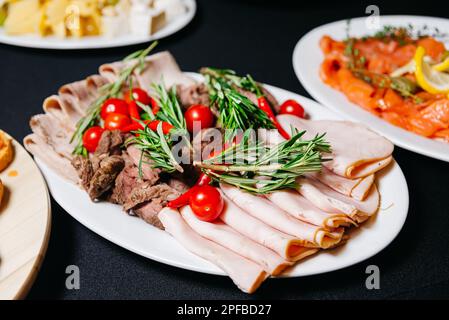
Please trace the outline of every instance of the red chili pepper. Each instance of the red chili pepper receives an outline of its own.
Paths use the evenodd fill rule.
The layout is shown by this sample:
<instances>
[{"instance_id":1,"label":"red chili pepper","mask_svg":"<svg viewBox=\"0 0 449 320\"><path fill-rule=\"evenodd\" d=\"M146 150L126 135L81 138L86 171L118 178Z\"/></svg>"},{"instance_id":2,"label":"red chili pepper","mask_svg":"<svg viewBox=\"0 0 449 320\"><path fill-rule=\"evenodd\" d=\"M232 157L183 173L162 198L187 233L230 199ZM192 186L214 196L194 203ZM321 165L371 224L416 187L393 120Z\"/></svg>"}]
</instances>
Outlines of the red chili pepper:
<instances>
[{"instance_id":1,"label":"red chili pepper","mask_svg":"<svg viewBox=\"0 0 449 320\"><path fill-rule=\"evenodd\" d=\"M140 115L139 108L135 100L133 100L129 102L129 114L131 118L132 121L140 120L141 119Z\"/></svg>"},{"instance_id":2,"label":"red chili pepper","mask_svg":"<svg viewBox=\"0 0 449 320\"><path fill-rule=\"evenodd\" d=\"M192 190L196 187L194 186L188 190L177 198L167 203L167 207L172 208L179 208L189 204L190 200L190 197L192 193Z\"/></svg>"},{"instance_id":3,"label":"red chili pepper","mask_svg":"<svg viewBox=\"0 0 449 320\"><path fill-rule=\"evenodd\" d=\"M153 114L156 115L158 112L160 108L159 105L158 105L156 100L151 97L150 96L151 101L151 105Z\"/></svg>"},{"instance_id":4,"label":"red chili pepper","mask_svg":"<svg viewBox=\"0 0 449 320\"><path fill-rule=\"evenodd\" d=\"M189 204L190 200L190 197L195 187L203 186L208 184L212 181L210 177L207 175L203 173L201 173L201 174L195 185L183 194L177 198L167 203L167 206L171 208L179 208Z\"/></svg>"},{"instance_id":5,"label":"red chili pepper","mask_svg":"<svg viewBox=\"0 0 449 320\"><path fill-rule=\"evenodd\" d=\"M286 132L278 122L273 111L272 110L268 102L264 96L260 96L259 98L258 96L258 105L260 109L266 113L269 118L273 123L276 127L280 134L286 139L290 139L290 135Z\"/></svg>"},{"instance_id":6,"label":"red chili pepper","mask_svg":"<svg viewBox=\"0 0 449 320\"><path fill-rule=\"evenodd\" d=\"M139 130L143 129L143 126L138 122L134 122L129 125L121 129L122 132L127 132Z\"/></svg>"},{"instance_id":7,"label":"red chili pepper","mask_svg":"<svg viewBox=\"0 0 449 320\"><path fill-rule=\"evenodd\" d=\"M168 134L174 127L174 126L167 122L162 122L162 130L164 134ZM156 132L158 126L161 121L159 120L154 120L150 122L148 126L151 130Z\"/></svg>"},{"instance_id":8,"label":"red chili pepper","mask_svg":"<svg viewBox=\"0 0 449 320\"><path fill-rule=\"evenodd\" d=\"M121 131L126 132L134 131L138 130L142 130L144 129L143 125L139 122L135 122L123 128ZM147 125L150 129L151 130L156 132L158 126L161 121L159 120L146 120L142 122ZM169 134L170 132L174 127L174 126L167 122L162 122L162 130L164 134Z\"/></svg>"},{"instance_id":9,"label":"red chili pepper","mask_svg":"<svg viewBox=\"0 0 449 320\"><path fill-rule=\"evenodd\" d=\"M268 116L271 119L275 118L275 116L272 110L270 105L267 100L264 96L260 96L259 98L258 96L258 104L259 108L265 112Z\"/></svg>"}]
</instances>

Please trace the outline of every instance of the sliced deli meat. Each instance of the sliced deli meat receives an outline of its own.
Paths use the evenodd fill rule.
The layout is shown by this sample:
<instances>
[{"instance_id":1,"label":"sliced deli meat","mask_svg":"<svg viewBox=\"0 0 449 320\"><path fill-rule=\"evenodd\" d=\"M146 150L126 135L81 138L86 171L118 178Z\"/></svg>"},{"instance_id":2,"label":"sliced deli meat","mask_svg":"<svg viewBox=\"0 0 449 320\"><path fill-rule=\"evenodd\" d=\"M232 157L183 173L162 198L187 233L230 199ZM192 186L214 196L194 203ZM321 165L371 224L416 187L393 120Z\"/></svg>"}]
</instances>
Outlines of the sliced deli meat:
<instances>
[{"instance_id":1,"label":"sliced deli meat","mask_svg":"<svg viewBox=\"0 0 449 320\"><path fill-rule=\"evenodd\" d=\"M292 265L292 263L286 260L268 248L259 244L239 233L221 221L215 222L207 222L199 220L194 214L190 206L185 206L179 210L182 216L189 226L196 232L203 237L223 246L248 259L258 264L268 273L272 275L278 275L287 267Z\"/></svg>"},{"instance_id":2,"label":"sliced deli meat","mask_svg":"<svg viewBox=\"0 0 449 320\"><path fill-rule=\"evenodd\" d=\"M24 138L23 143L26 149L34 155L40 159L50 168L56 173L60 176L75 184L78 182L78 175L75 169L71 164L69 159L55 152L53 148L44 141L43 141L41 137L34 133L30 134Z\"/></svg>"},{"instance_id":3,"label":"sliced deli meat","mask_svg":"<svg viewBox=\"0 0 449 320\"><path fill-rule=\"evenodd\" d=\"M253 216L274 228L286 233L294 236L302 240L304 246L324 248L329 248L338 244L342 237L344 229L342 228L329 231L321 227L309 224L294 218L270 202L268 199L245 192L235 187L221 183L221 190L238 206Z\"/></svg>"},{"instance_id":4,"label":"sliced deli meat","mask_svg":"<svg viewBox=\"0 0 449 320\"><path fill-rule=\"evenodd\" d=\"M324 166L320 172L308 173L307 172L306 176L311 177L319 181L333 189L338 192L345 195L350 196L358 200L363 200L368 194L375 179L374 174L371 174L362 178L351 179L335 174Z\"/></svg>"},{"instance_id":5,"label":"sliced deli meat","mask_svg":"<svg viewBox=\"0 0 449 320\"><path fill-rule=\"evenodd\" d=\"M185 221L176 209L165 208L159 212L158 216L166 231L172 235L181 245L194 254L214 264L223 270L243 292L253 293L269 275L259 265L214 242L202 237L191 228Z\"/></svg>"},{"instance_id":6,"label":"sliced deli meat","mask_svg":"<svg viewBox=\"0 0 449 320\"><path fill-rule=\"evenodd\" d=\"M364 177L372 174L380 170L389 164L392 160L393 144L388 140L362 125L347 121L315 120L317 121L303 119L290 115L279 115L277 118L282 127L290 133L292 127L300 131L307 130L303 138L310 139L314 137L318 134L326 133L325 138L330 144L332 149L331 160L322 164L330 170L339 175L352 179Z\"/></svg>"},{"instance_id":7,"label":"sliced deli meat","mask_svg":"<svg viewBox=\"0 0 449 320\"><path fill-rule=\"evenodd\" d=\"M170 87L175 84L190 85L195 83L195 81L183 73L172 55L168 51L164 51L149 56L145 58L144 70L135 70L133 73L133 80L138 83L134 84L145 90L151 91L153 82L159 83L162 79L166 86ZM117 81L120 71L136 62L136 59L124 62L122 61L104 64L99 69L100 74L111 82Z\"/></svg>"},{"instance_id":8,"label":"sliced deli meat","mask_svg":"<svg viewBox=\"0 0 449 320\"><path fill-rule=\"evenodd\" d=\"M375 184L374 184L365 200L360 201L337 192L334 190L316 180L308 178L298 178L297 180L298 186L297 191L317 207L326 212L333 213L340 213L345 214L356 222L362 222L364 221L376 213L379 207L380 199L379 193Z\"/></svg>"},{"instance_id":9,"label":"sliced deli meat","mask_svg":"<svg viewBox=\"0 0 449 320\"><path fill-rule=\"evenodd\" d=\"M295 218L311 224L325 228L331 228L345 227L353 224L353 221L344 214L336 213L331 213L325 212L316 207L309 201L294 190L280 190L267 194L266 196L271 202Z\"/></svg>"},{"instance_id":10,"label":"sliced deli meat","mask_svg":"<svg viewBox=\"0 0 449 320\"><path fill-rule=\"evenodd\" d=\"M289 235L271 227L260 220L247 213L227 197L223 195L225 204L224 208L219 218L226 224L243 235L264 246L272 250L285 259L291 261L298 261L317 252L317 249L303 246L303 241L291 235Z\"/></svg>"}]
</instances>

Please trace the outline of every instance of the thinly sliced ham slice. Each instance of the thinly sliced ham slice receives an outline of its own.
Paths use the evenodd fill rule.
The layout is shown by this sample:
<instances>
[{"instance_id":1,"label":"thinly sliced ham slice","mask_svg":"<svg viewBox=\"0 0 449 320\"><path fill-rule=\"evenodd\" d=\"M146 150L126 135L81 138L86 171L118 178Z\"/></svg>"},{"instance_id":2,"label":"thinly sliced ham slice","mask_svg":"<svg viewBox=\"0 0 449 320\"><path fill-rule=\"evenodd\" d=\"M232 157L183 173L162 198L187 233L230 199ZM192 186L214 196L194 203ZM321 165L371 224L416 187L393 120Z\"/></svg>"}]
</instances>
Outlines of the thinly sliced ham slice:
<instances>
[{"instance_id":1,"label":"thinly sliced ham slice","mask_svg":"<svg viewBox=\"0 0 449 320\"><path fill-rule=\"evenodd\" d=\"M148 56L145 60L145 68L139 72L136 70L133 74L138 86L151 92L152 88L151 86L153 82L159 82L163 80L166 86L169 87L176 84L190 85L195 83L195 81L183 73L180 69L173 56L169 52L165 51ZM102 65L99 69L100 74L112 82L116 80L120 71L130 65L136 62L135 60L124 62L115 62Z\"/></svg>"},{"instance_id":2,"label":"thinly sliced ham slice","mask_svg":"<svg viewBox=\"0 0 449 320\"><path fill-rule=\"evenodd\" d=\"M189 206L184 206L180 211L182 216L189 226L196 232L203 237L208 239L231 250L240 255L258 264L268 273L272 275L278 275L287 267L292 265L292 263L286 260L271 250L259 244L237 232L227 225L220 221L216 222L207 222L199 220L194 214L192 210Z\"/></svg>"},{"instance_id":3,"label":"thinly sliced ham slice","mask_svg":"<svg viewBox=\"0 0 449 320\"><path fill-rule=\"evenodd\" d=\"M362 222L364 221L377 212L379 206L380 198L376 185L373 185L368 195L364 201L360 201L342 194L313 179L305 178L298 178L297 183L299 184L297 191L317 207L326 212L333 213L340 213L348 215L352 219L357 222Z\"/></svg>"},{"instance_id":4,"label":"thinly sliced ham slice","mask_svg":"<svg viewBox=\"0 0 449 320\"><path fill-rule=\"evenodd\" d=\"M364 126L353 122L345 121L315 120L316 121L302 119L298 117L290 115L279 115L277 119L284 129L290 132L292 127L300 131L305 130L307 131L303 138L310 139L319 134L326 133L325 137L332 147L332 161L325 162L324 164L328 169L337 174L352 179L364 177L372 174L388 165L392 159L392 154L394 147L390 141L375 133Z\"/></svg>"},{"instance_id":5,"label":"thinly sliced ham slice","mask_svg":"<svg viewBox=\"0 0 449 320\"><path fill-rule=\"evenodd\" d=\"M320 172L309 173L305 176L311 177L319 181L328 186L336 191L345 195L350 196L358 200L364 200L370 190L373 183L375 179L373 174L367 176L362 178L354 179L349 179L335 174L325 167L324 166Z\"/></svg>"},{"instance_id":6,"label":"thinly sliced ham slice","mask_svg":"<svg viewBox=\"0 0 449 320\"><path fill-rule=\"evenodd\" d=\"M201 257L217 266L227 273L236 285L243 291L249 293L253 293L269 275L257 264L212 241L202 237L193 230L183 219L177 210L168 208L164 208L160 212L158 216L166 231L172 235L179 243L192 253Z\"/></svg>"},{"instance_id":7,"label":"thinly sliced ham slice","mask_svg":"<svg viewBox=\"0 0 449 320\"><path fill-rule=\"evenodd\" d=\"M226 184L221 184L222 191L238 206L253 216L274 228L303 240L303 245L311 247L329 248L335 246L341 240L343 233L343 228L332 230L333 231L326 230L321 227L312 225L301 221L292 217L265 198L248 193Z\"/></svg>"},{"instance_id":8,"label":"thinly sliced ham slice","mask_svg":"<svg viewBox=\"0 0 449 320\"><path fill-rule=\"evenodd\" d=\"M43 105L43 109L46 113L51 115L60 120L60 123L65 125L65 126L70 128L74 131L77 123L82 116L74 109L72 105L62 100L60 96L56 95L52 95L44 100Z\"/></svg>"},{"instance_id":9,"label":"thinly sliced ham slice","mask_svg":"<svg viewBox=\"0 0 449 320\"><path fill-rule=\"evenodd\" d=\"M64 157L59 154L47 143L41 139L38 135L34 134L30 134L24 138L23 142L26 149L34 155L43 161L59 175L74 183L77 183L79 179L76 171L71 164L69 159Z\"/></svg>"},{"instance_id":10,"label":"thinly sliced ham slice","mask_svg":"<svg viewBox=\"0 0 449 320\"><path fill-rule=\"evenodd\" d=\"M30 126L33 132L40 136L40 138L53 148L57 153L69 159L72 157L73 146L70 142L71 136L71 132L66 129L66 127L62 126L57 119L49 114L40 114L32 117L30 121Z\"/></svg>"},{"instance_id":11,"label":"thinly sliced ham slice","mask_svg":"<svg viewBox=\"0 0 449 320\"><path fill-rule=\"evenodd\" d=\"M273 228L250 215L223 194L225 206L221 215L220 218L224 223L243 235L264 246L272 250L285 259L291 261L298 261L317 252L318 249L305 247L303 245L303 241L299 239Z\"/></svg>"},{"instance_id":12,"label":"thinly sliced ham slice","mask_svg":"<svg viewBox=\"0 0 449 320\"><path fill-rule=\"evenodd\" d=\"M310 202L294 190L281 190L266 195L267 200L268 199L277 206L295 218L314 225L330 229L346 226L353 224L353 221L344 214L334 213L326 213L316 207Z\"/></svg>"}]
</instances>

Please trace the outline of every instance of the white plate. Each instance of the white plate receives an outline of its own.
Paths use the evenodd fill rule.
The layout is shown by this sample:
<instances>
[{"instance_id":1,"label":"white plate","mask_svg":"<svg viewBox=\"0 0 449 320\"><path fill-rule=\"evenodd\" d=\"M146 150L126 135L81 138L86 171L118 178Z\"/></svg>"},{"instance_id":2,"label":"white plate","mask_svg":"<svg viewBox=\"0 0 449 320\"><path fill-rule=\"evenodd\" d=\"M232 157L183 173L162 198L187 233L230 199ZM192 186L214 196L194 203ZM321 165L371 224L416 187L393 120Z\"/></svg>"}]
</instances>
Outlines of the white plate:
<instances>
[{"instance_id":1,"label":"white plate","mask_svg":"<svg viewBox=\"0 0 449 320\"><path fill-rule=\"evenodd\" d=\"M390 124L366 111L359 106L348 101L344 94L328 86L321 81L319 75L319 69L324 57L319 47L319 41L324 34L339 40L346 38L346 31L347 21L343 20L321 26L306 34L296 45L293 55L293 64L295 72L301 83L312 97L324 105L339 113L344 117L363 123L372 129L387 137L397 145L404 148L424 155L449 162L449 143L432 140L415 134ZM449 28L449 20L439 18L411 16L380 16L380 27L387 25L404 26L411 24L415 27L420 28L426 25L431 28L437 27L445 33ZM366 24L367 18L361 18L351 19L350 35L356 37L373 34L376 30L368 29Z\"/></svg>"},{"instance_id":2,"label":"white plate","mask_svg":"<svg viewBox=\"0 0 449 320\"><path fill-rule=\"evenodd\" d=\"M163 28L152 35L148 36L140 36L128 34L119 36L114 38L109 38L102 36L91 36L78 39L72 38L64 39L54 36L42 37L35 35L12 36L5 33L4 28L0 28L0 43L24 47L50 49L92 49L116 47L131 45L148 42L154 40L163 38L173 34L186 26L193 18L196 12L196 4L195 0L182 0L186 8L186 13L177 17L173 21L169 21Z\"/></svg>"},{"instance_id":3,"label":"white plate","mask_svg":"<svg viewBox=\"0 0 449 320\"><path fill-rule=\"evenodd\" d=\"M51 193L56 201L70 214L85 226L107 239L131 251L154 260L171 265L190 270L212 274L225 275L222 271L212 264L192 254L185 249L167 233L152 226L140 219L128 216L123 212L120 206L104 202L100 203L93 203L85 191L59 177L40 161L36 159L46 179ZM384 248L397 236L405 221L408 209L408 191L406 182L398 163L394 163L380 176L378 184L381 195L381 208L377 216L361 226L360 230L356 230L348 243L341 247L336 249L320 253L298 264L285 276L290 277L312 275L340 269L362 261L376 254ZM311 100L290 92L274 87L268 86L269 90L281 101L291 98L295 99L303 105L312 119L339 119L333 113Z\"/></svg>"}]
</instances>

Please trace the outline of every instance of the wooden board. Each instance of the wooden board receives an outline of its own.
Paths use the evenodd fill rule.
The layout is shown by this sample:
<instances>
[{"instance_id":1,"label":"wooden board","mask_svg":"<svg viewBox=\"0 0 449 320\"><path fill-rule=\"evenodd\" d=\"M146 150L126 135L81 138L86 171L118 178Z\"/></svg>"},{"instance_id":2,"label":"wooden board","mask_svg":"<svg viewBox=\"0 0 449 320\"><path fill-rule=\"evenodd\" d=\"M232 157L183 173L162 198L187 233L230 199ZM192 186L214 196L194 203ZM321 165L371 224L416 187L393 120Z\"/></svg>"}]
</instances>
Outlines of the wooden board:
<instances>
[{"instance_id":1,"label":"wooden board","mask_svg":"<svg viewBox=\"0 0 449 320\"><path fill-rule=\"evenodd\" d=\"M50 232L51 220L51 211L50 200L45 182L38 168L28 153L18 142L13 140L14 158L12 163L0 173L0 178L4 184L5 192L0 207L0 299L21 299L25 297L35 279L46 251Z\"/></svg>"}]
</instances>

